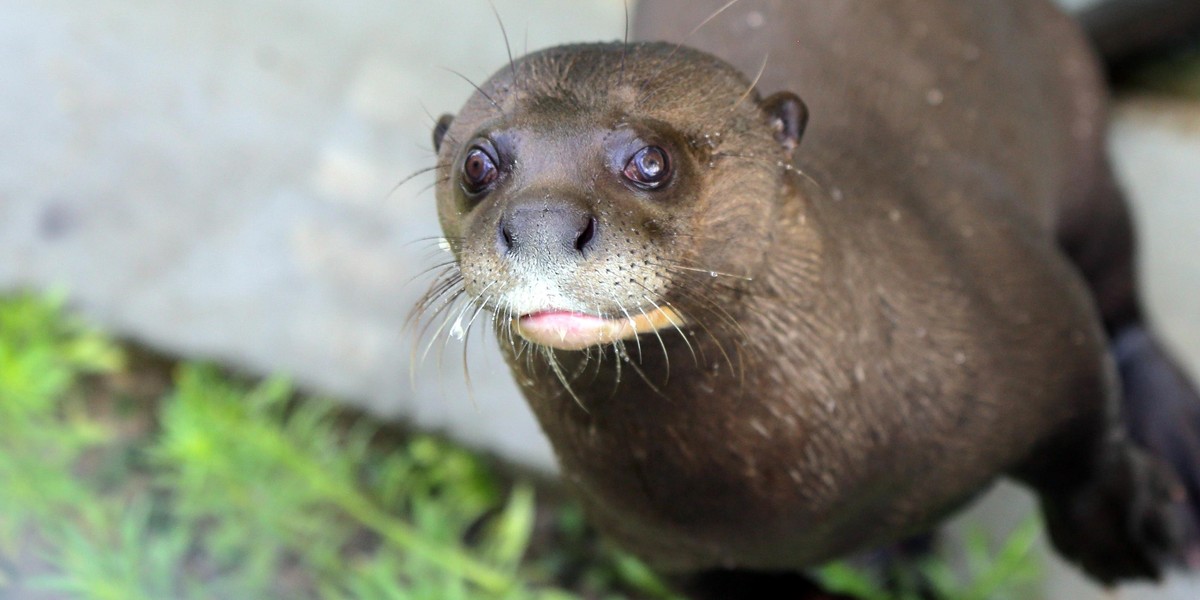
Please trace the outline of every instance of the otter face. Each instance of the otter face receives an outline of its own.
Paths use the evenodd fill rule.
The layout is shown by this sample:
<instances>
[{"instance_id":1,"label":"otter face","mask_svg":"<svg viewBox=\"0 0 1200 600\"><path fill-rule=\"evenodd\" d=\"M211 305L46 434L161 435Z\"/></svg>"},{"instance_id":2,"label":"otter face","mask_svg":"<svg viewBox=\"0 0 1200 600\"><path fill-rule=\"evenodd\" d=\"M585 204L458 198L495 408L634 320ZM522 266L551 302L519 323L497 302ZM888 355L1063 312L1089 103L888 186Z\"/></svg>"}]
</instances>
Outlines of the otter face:
<instances>
[{"instance_id":1,"label":"otter face","mask_svg":"<svg viewBox=\"0 0 1200 600\"><path fill-rule=\"evenodd\" d=\"M456 118L442 117L433 133L439 156L437 198L444 234L458 266L464 292L475 307L494 313L499 328L536 344L562 350L582 350L669 328L679 329L711 299L679 294L683 278L729 276L738 282L724 291L749 283L761 262L779 193L779 174L774 161L744 160L770 151L782 166L802 132L805 114L801 101L789 94L758 103L747 81L731 67L707 55L665 44L561 46L524 58L483 84ZM759 200L724 206L721 199L731 196L732 189ZM688 68L688 82L672 72Z\"/></svg>"}]
</instances>

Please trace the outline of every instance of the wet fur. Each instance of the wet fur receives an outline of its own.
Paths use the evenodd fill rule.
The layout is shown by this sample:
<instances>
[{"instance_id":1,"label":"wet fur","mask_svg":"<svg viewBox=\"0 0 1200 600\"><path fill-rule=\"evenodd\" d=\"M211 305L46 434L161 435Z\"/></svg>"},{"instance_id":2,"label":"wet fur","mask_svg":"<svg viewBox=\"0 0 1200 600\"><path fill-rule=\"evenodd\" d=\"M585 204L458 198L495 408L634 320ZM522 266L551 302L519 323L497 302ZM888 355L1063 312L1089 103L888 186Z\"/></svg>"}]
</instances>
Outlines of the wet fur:
<instances>
[{"instance_id":1,"label":"wet fur","mask_svg":"<svg viewBox=\"0 0 1200 600\"><path fill-rule=\"evenodd\" d=\"M812 106L813 126L798 149L780 143L771 107L739 71L704 53L670 43L564 46L518 60L484 84L440 136L438 210L456 260L424 304L441 330L488 319L497 331L507 360L593 520L607 533L665 570L692 571L718 567L771 571L795 569L926 529L1007 472L1040 492L1056 546L1100 581L1157 576L1178 551L1185 526L1178 515L1180 485L1163 463L1135 446L1119 421L1120 381L1108 350L1111 335L1140 321L1133 281L1129 224L1103 152L1104 93L1095 62L1074 25L1042 2L986 3L885 0L824 6L796 4L775 12L802 31L735 45L741 16L762 6L746 1L730 10L727 27L688 40L743 67L770 52L777 67L762 70L757 89L797 89ZM687 324L637 339L576 353L534 347L513 336L509 323L531 281L552 281L580 310L613 317L662 305L676 308ZM605 243L595 255L574 263L555 258L515 265L494 251L495 225L506 205L533 195L587 207L600 215ZM645 123L679 152L679 184L668 196L633 195L610 183L586 144L626 118ZM473 139L494 129L517 131L511 181L479 202L470 201L455 184L461 156ZM681 7L649 2L637 23L638 36L681 38L671 18Z\"/></svg>"}]
</instances>

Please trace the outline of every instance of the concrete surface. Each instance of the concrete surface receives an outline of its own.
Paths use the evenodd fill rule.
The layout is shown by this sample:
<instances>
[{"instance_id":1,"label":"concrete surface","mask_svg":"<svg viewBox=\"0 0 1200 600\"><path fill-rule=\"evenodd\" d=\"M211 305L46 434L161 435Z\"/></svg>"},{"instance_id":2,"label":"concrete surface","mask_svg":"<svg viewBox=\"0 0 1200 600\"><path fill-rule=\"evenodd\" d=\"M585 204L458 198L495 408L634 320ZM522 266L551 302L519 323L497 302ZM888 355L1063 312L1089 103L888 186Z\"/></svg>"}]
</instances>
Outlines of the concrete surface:
<instances>
[{"instance_id":1,"label":"concrete surface","mask_svg":"<svg viewBox=\"0 0 1200 600\"><path fill-rule=\"evenodd\" d=\"M429 140L433 114L455 111L471 90L448 66L478 81L507 61L500 32L485 0L444 3L386 0L337 3L330 0L211 0L200 3L166 3L147 0L0 2L0 249L0 289L63 287L78 307L111 329L170 353L216 359L256 373L290 372L311 389L332 393L384 416L400 417L536 467L553 468L549 450L488 339L480 338L470 348L474 399L464 385L458 343L418 367L410 384L412 337L400 327L425 282L410 279L440 259L429 174L391 192L401 178L434 162ZM1144 241L1143 265L1152 315L1187 362L1200 372L1200 111L1193 104L1136 98L1121 106L1114 125L1114 147L1121 173L1130 185ZM621 1L496 0L516 53L562 42L618 39L623 25ZM1028 502L1007 487L962 519L993 523L996 528L1028 510ZM1108 598L1061 565L1048 583L1046 598ZM1200 590L1181 581L1166 589L1139 587L1120 591L1120 598L1196 598Z\"/></svg>"},{"instance_id":2,"label":"concrete surface","mask_svg":"<svg viewBox=\"0 0 1200 600\"><path fill-rule=\"evenodd\" d=\"M411 335L402 331L403 320L429 281L409 282L439 258L430 238L438 234L428 174L391 193L402 177L433 164L430 113L455 112L472 89L445 66L482 80L505 60L504 42L489 5L481 1L451 12L438 3L374 0L346 4L318 0L176 3L130 0L92 2L50 1L0 4L0 151L0 288L63 286L77 305L109 328L171 353L217 359L258 373L293 372L303 384L429 429L446 429L461 440L543 468L553 468L549 449L490 343L475 344L470 359L476 398L465 389L457 343L441 361L431 356L410 380ZM621 35L624 9L616 2L542 2L498 2L517 52L569 41L612 39ZM439 42L439 31L456 31L452 43Z\"/></svg>"}]
</instances>

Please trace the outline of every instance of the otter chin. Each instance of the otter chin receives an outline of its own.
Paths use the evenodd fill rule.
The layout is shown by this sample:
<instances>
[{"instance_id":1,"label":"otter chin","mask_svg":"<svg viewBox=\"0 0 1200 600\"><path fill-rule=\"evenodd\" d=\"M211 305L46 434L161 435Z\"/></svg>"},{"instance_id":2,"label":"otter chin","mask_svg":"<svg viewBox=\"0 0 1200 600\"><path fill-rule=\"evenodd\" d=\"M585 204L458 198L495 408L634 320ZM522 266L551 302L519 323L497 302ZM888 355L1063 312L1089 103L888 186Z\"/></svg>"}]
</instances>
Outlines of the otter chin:
<instances>
[{"instance_id":1,"label":"otter chin","mask_svg":"<svg viewBox=\"0 0 1200 600\"><path fill-rule=\"evenodd\" d=\"M521 337L536 344L560 350L583 350L591 347L611 344L619 340L629 340L639 335L655 333L663 329L683 326L683 319L671 308L657 308L649 312L632 317L610 318L567 311L545 310L527 314L512 320L511 327Z\"/></svg>"},{"instance_id":2,"label":"otter chin","mask_svg":"<svg viewBox=\"0 0 1200 600\"><path fill-rule=\"evenodd\" d=\"M853 2L661 1L640 3L635 29L641 36L681 39L698 4L726 11L688 42L705 49L655 42L580 44L547 49L513 61L480 85L457 115L442 117L435 129L438 215L453 262L421 306L446 323L492 323L505 359L554 449L565 477L599 530L662 571L790 572L927 530L1005 475L1024 483L1039 495L1051 538L1060 552L1100 581L1158 577L1181 550L1180 475L1200 490L1200 472L1174 472L1139 444L1120 414L1121 400L1151 411L1144 422L1176 422L1160 395L1195 405L1200 399L1141 321L1133 275L1130 222L1104 153L1104 79L1076 24L1042 0L864 0ZM1181 428L1177 447L1200 447L1195 430ZM739 27L750 21L769 25L751 35Z\"/></svg>"}]
</instances>

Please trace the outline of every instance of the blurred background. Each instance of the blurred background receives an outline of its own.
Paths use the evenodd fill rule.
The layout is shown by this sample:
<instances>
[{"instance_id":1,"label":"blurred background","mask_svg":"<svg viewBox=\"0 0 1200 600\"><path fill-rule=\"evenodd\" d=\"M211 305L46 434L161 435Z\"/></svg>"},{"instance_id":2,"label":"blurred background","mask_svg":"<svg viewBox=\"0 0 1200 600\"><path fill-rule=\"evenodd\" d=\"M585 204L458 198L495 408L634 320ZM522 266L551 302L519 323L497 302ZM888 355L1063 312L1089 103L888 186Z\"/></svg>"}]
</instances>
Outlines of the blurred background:
<instances>
[{"instance_id":1,"label":"blurred background","mask_svg":"<svg viewBox=\"0 0 1200 600\"><path fill-rule=\"evenodd\" d=\"M453 346L413 365L415 340L402 324L427 282L419 274L441 260L430 173L396 184L435 162L430 136L436 115L457 110L472 88L449 68L479 82L507 61L500 29L486 0L440 3L405 0L211 0L181 4L141 0L0 2L0 290L0 294L50 293L137 354L213 362L250 377L290 374L298 390L327 397L418 431L434 432L535 474L553 472L553 457L489 339L472 340L469 350L473 391L464 384L461 349ZM1111 141L1119 172L1131 194L1142 243L1141 267L1152 319L1195 374L1200 371L1200 79L1182 68L1163 73L1166 84L1125 91L1115 106ZM564 42L620 39L625 23L621 0L495 0L516 54ZM1106 595L1049 556L1039 585L1045 598L1200 598L1200 584L1175 578L1166 587L1133 586ZM996 532L1013 531L1032 508L1028 496L1003 485L952 525L960 537L979 523ZM1089 2L1062 0L1073 10Z\"/></svg>"}]
</instances>

